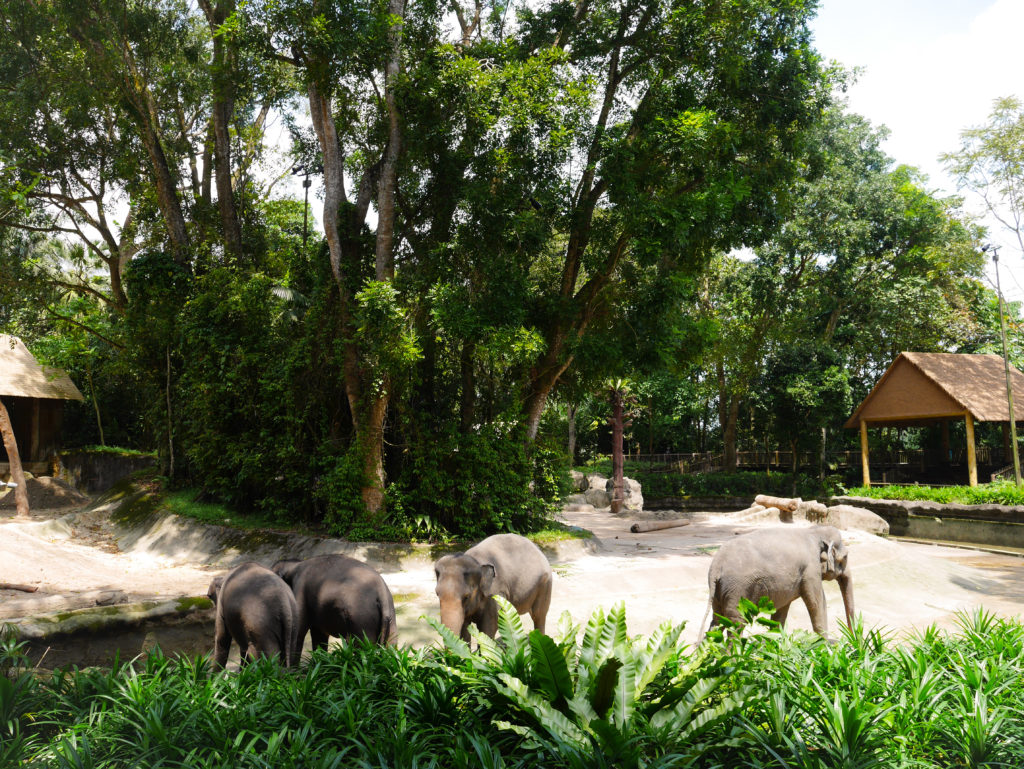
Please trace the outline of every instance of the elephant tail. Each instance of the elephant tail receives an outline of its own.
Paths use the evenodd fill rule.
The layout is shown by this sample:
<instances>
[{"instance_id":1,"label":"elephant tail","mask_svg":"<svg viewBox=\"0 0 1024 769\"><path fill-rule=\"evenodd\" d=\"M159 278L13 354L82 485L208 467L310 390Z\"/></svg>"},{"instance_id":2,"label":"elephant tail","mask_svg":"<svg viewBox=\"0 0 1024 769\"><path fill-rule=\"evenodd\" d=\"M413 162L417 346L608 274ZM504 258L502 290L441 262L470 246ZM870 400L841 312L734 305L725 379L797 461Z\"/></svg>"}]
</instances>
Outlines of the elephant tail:
<instances>
[{"instance_id":1,"label":"elephant tail","mask_svg":"<svg viewBox=\"0 0 1024 769\"><path fill-rule=\"evenodd\" d=\"M380 635L377 640L380 644L385 645L396 646L398 641L398 635L396 617L396 612L393 604L393 600L380 601L381 620L380 625Z\"/></svg>"},{"instance_id":2,"label":"elephant tail","mask_svg":"<svg viewBox=\"0 0 1024 769\"><path fill-rule=\"evenodd\" d=\"M698 628L697 647L703 642L705 636L711 625L708 625L705 629L705 624L712 609L714 597L717 590L717 579L709 580L709 596L705 612ZM712 624L714 623L714 617L712 617Z\"/></svg>"}]
</instances>

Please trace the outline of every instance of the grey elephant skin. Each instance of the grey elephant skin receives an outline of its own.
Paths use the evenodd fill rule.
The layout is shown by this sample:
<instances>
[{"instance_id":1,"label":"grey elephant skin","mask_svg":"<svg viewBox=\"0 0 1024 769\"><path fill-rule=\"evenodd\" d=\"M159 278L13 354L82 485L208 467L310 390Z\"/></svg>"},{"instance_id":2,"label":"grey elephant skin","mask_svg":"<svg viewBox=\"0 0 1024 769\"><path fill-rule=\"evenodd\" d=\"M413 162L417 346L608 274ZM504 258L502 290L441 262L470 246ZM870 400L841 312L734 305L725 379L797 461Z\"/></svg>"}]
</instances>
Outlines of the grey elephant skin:
<instances>
[{"instance_id":1,"label":"grey elephant skin","mask_svg":"<svg viewBox=\"0 0 1024 769\"><path fill-rule=\"evenodd\" d=\"M713 612L710 627L716 624L719 615L738 623L741 619L737 609L740 599L745 598L756 603L763 597L770 598L776 610L771 618L784 626L792 602L797 598L802 598L807 607L814 631L823 636L827 635L827 610L822 580L836 580L843 598L847 625L851 625L854 612L853 586L848 563L848 551L837 528L826 526L813 526L804 528L784 527L758 531L738 537L723 544L712 560L708 575L709 595L709 610Z\"/></svg>"},{"instance_id":2,"label":"grey elephant skin","mask_svg":"<svg viewBox=\"0 0 1024 769\"><path fill-rule=\"evenodd\" d=\"M326 648L329 636L344 638L364 637L375 642L394 645L397 641L396 615L392 593L378 572L363 562L340 554L327 554L300 560L281 560L271 568L290 586L298 605L298 637L300 650L307 631L311 633L312 648Z\"/></svg>"},{"instance_id":3,"label":"grey elephant skin","mask_svg":"<svg viewBox=\"0 0 1024 769\"><path fill-rule=\"evenodd\" d=\"M247 562L237 566L224 576L215 578L209 587L208 596L216 603L214 661L221 668L226 664L232 640L238 645L242 663L246 663L258 656L271 657L277 655L287 666L298 662L297 628L298 624L298 608L290 587L274 572L254 562Z\"/></svg>"},{"instance_id":4,"label":"grey elephant skin","mask_svg":"<svg viewBox=\"0 0 1024 769\"><path fill-rule=\"evenodd\" d=\"M492 596L501 596L510 602L520 614L529 613L536 629L543 632L551 599L553 573L547 559L537 546L524 537L513 534L499 534L487 538L465 552L444 556L435 563L436 593L439 597L442 623L465 640L469 640L468 626L474 622L480 631L492 637L497 633L498 605Z\"/></svg>"}]
</instances>

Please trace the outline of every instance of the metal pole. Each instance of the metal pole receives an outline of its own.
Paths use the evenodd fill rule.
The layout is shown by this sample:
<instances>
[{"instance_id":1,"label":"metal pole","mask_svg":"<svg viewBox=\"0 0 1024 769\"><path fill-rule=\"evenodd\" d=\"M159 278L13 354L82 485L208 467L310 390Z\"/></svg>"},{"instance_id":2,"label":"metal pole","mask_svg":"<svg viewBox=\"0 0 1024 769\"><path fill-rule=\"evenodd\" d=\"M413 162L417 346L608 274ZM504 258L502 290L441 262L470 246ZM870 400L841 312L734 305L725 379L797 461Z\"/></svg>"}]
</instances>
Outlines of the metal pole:
<instances>
[{"instance_id":1,"label":"metal pole","mask_svg":"<svg viewBox=\"0 0 1024 769\"><path fill-rule=\"evenodd\" d=\"M311 185L308 169L307 168L303 186L305 191L304 194L304 214L303 237L303 246L305 250L307 239L308 229L307 225L308 217L308 192Z\"/></svg>"},{"instance_id":2,"label":"metal pole","mask_svg":"<svg viewBox=\"0 0 1024 769\"><path fill-rule=\"evenodd\" d=\"M1007 389L1007 393L1014 471L1016 486L1020 487L1022 483L1016 427L1011 378L1006 339L1006 329L1003 299L1001 291L998 264L998 248L993 246L993 260L995 269L1000 319L1001 338Z\"/></svg>"}]
</instances>

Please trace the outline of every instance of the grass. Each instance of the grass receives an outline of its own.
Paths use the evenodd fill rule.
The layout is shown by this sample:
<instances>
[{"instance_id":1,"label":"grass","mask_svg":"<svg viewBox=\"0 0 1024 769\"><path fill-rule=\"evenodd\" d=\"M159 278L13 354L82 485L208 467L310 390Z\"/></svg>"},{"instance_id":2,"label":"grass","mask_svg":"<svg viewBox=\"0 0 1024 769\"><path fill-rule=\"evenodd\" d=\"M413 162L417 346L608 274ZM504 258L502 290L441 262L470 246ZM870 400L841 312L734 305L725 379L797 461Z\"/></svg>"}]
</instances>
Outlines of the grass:
<instances>
[{"instance_id":1,"label":"grass","mask_svg":"<svg viewBox=\"0 0 1024 769\"><path fill-rule=\"evenodd\" d=\"M679 640L678 627L666 625L647 638L628 635L622 607L595 614L582 629L564 618L552 638L523 630L517 616L503 611L501 644L478 638L480 649L472 654L458 638L446 636L446 648L419 651L348 643L314 655L295 671L265 660L234 673L213 672L206 658L167 659L157 654L111 668L35 673L10 634L0 639L0 766L113 768L118 767L434 767L506 769L541 766L553 769L707 767L892 768L1021 766L1024 762L1024 623L985 612L961 615L955 633L929 628L904 643L859 627L831 644L809 634L769 632L730 640L719 629L696 651ZM766 623L756 609L747 618Z\"/></svg>"},{"instance_id":2,"label":"grass","mask_svg":"<svg viewBox=\"0 0 1024 769\"><path fill-rule=\"evenodd\" d=\"M940 503L1024 505L1024 487L1018 488L1012 481L1001 481L972 487L968 486L950 486L936 487L913 485L898 485L849 488L847 494L878 499L889 499L915 501L930 501Z\"/></svg>"}]
</instances>

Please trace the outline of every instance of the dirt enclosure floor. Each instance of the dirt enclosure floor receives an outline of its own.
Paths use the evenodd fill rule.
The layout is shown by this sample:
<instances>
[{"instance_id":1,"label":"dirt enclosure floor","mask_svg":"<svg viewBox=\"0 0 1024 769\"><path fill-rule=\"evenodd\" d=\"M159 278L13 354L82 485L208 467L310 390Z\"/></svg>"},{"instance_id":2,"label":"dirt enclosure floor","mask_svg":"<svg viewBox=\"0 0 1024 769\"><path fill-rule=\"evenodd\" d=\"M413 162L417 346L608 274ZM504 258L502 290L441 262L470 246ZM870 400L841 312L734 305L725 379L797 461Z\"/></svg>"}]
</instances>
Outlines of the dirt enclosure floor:
<instances>
[{"instance_id":1,"label":"dirt enclosure floor","mask_svg":"<svg viewBox=\"0 0 1024 769\"><path fill-rule=\"evenodd\" d=\"M27 521L17 519L12 511L0 511L0 582L37 586L35 594L0 589L0 621L90 606L204 595L212 577L226 570L224 563L197 560L183 541L179 556L163 542L158 552L138 542L129 547L103 509L63 508L34 510ZM556 574L548 631L555 632L560 615L567 611L578 624L586 621L593 609L625 602L630 633L648 633L663 621L686 622L685 638L695 640L707 604L707 572L713 552L727 539L769 524L712 516L683 527L639 534L628 532L632 518L600 512L563 512L564 522L593 531L594 540L569 542L548 550ZM883 539L864 532L850 530L843 535L848 542L857 609L865 624L901 634L933 624L955 629L955 614L982 606L1002 616L1024 613L1024 559L1009 555ZM438 615L431 558L423 555L376 563L396 597L400 642L418 645L436 642L436 632L421 618ZM843 611L838 587L829 581L826 585L830 631L834 636ZM801 604L790 611L789 628L811 629L806 609Z\"/></svg>"}]
</instances>

